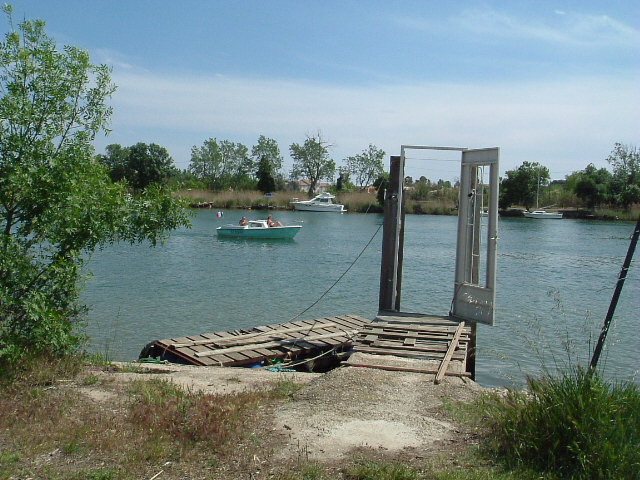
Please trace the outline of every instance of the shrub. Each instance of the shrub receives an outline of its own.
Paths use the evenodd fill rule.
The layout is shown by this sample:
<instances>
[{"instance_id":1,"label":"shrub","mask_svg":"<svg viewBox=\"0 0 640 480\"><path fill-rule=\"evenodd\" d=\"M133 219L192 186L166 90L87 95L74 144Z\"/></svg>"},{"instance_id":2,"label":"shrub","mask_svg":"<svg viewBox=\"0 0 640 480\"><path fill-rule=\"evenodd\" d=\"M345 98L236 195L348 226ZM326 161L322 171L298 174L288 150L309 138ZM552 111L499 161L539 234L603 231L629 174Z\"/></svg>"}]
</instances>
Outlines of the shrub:
<instances>
[{"instance_id":1,"label":"shrub","mask_svg":"<svg viewBox=\"0 0 640 480\"><path fill-rule=\"evenodd\" d=\"M561 478L640 478L640 390L637 385L629 383L611 385L604 382L597 373L592 374L581 368L574 368L556 377L549 376L528 380L528 391L520 392L511 391L505 398L494 397L487 408L493 432L491 448L511 466L525 466L556 475Z\"/></svg>"}]
</instances>

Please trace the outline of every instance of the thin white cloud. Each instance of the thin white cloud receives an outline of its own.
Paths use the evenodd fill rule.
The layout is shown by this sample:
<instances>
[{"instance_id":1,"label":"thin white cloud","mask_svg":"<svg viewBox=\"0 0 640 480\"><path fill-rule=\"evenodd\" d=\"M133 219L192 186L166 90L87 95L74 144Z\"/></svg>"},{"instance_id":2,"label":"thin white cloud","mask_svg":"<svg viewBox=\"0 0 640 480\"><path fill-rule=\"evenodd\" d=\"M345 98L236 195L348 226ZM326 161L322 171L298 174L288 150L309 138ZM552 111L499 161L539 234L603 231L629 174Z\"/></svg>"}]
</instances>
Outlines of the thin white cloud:
<instances>
[{"instance_id":1,"label":"thin white cloud","mask_svg":"<svg viewBox=\"0 0 640 480\"><path fill-rule=\"evenodd\" d=\"M439 32L448 28L452 34L461 35L468 33L481 35L485 38L509 38L579 46L605 46L638 47L640 43L640 31L633 27L606 15L593 15L559 10L553 11L557 16L542 20L539 16L525 18L490 9L467 9L448 19L444 26L437 24L430 19L417 17L395 17L395 21L403 27L426 32Z\"/></svg>"},{"instance_id":2,"label":"thin white cloud","mask_svg":"<svg viewBox=\"0 0 640 480\"><path fill-rule=\"evenodd\" d=\"M173 77L118 72L113 78L119 89L114 98L115 113L113 127L119 143L132 144L143 139L133 137L143 131L161 132L162 137L153 139L164 146L174 145L180 150L171 152L182 169L188 164L190 147L210 137L225 138L251 145L261 133L276 139L285 155L291 142L302 142L306 134L322 130L327 140L335 144L333 155L337 161L359 152L371 142L391 154L397 154L401 144L435 144L474 147L501 146L504 150L503 170L514 167L526 160L539 161L551 167L552 172L569 172L603 160L615 141L635 143L637 116L633 106L640 103L640 95L634 81L614 78L566 78L554 81L508 84L472 85L445 83L430 83L356 88L277 80L263 80L224 76L196 77L179 76ZM180 148L180 139L189 138Z\"/></svg>"}]
</instances>

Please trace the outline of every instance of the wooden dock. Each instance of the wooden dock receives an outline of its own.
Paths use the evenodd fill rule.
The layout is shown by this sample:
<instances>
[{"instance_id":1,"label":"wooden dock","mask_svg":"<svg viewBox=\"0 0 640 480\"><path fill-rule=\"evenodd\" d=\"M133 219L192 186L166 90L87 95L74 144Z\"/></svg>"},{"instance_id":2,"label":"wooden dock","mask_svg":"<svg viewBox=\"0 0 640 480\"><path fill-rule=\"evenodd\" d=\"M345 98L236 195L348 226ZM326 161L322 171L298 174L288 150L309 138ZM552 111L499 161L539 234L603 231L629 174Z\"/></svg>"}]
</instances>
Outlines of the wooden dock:
<instances>
[{"instance_id":1,"label":"wooden dock","mask_svg":"<svg viewBox=\"0 0 640 480\"><path fill-rule=\"evenodd\" d=\"M172 359L185 363L203 366L247 366L274 359L293 359L303 356L318 354L335 349L350 350L356 335L369 320L353 314L316 319L295 321L279 324L232 331L211 333L154 341L151 349L161 358Z\"/></svg>"},{"instance_id":2,"label":"wooden dock","mask_svg":"<svg viewBox=\"0 0 640 480\"><path fill-rule=\"evenodd\" d=\"M467 370L467 356L471 335L471 328L455 318L447 316L434 316L396 312L379 314L373 322L363 325L354 343L354 352L437 361L438 368L413 368L393 367L376 363L363 363L343 362L343 365L358 367L379 368L388 370L409 371L436 375L435 382L439 383L445 375L472 376ZM456 362L459 366L453 371L449 371L450 362Z\"/></svg>"},{"instance_id":3,"label":"wooden dock","mask_svg":"<svg viewBox=\"0 0 640 480\"><path fill-rule=\"evenodd\" d=\"M371 354L369 358L381 357L381 361L354 362L350 360L343 361L341 365L430 374L434 374L436 383L440 382L445 375L472 377L467 361L472 328L451 317L394 312L387 314L380 313L373 321L354 315L345 315L308 320L304 320L232 331L210 333L155 341L142 352L141 357L150 356L177 362L203 366L221 366L228 367L258 365L274 360L304 360L331 351L351 353L356 352ZM416 360L427 360L411 367L389 364L388 359L392 357L403 357ZM456 368L449 368L453 362Z\"/></svg>"}]
</instances>

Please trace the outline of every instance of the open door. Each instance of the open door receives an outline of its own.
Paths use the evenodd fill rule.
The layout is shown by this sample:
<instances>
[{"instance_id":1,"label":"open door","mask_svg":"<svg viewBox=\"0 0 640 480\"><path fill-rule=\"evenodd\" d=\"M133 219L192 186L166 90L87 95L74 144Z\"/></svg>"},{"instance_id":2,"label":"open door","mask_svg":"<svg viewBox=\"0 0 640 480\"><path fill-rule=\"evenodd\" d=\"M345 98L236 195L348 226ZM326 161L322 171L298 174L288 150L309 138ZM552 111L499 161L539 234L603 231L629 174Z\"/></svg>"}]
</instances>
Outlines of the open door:
<instances>
[{"instance_id":1,"label":"open door","mask_svg":"<svg viewBox=\"0 0 640 480\"><path fill-rule=\"evenodd\" d=\"M463 320L494 325L495 319L496 253L497 242L499 161L499 147L485 149L469 149L462 152L456 259L455 286L451 315ZM486 224L486 242L482 245L482 236L483 224ZM489 181L487 186L484 179L487 168L489 172Z\"/></svg>"}]
</instances>

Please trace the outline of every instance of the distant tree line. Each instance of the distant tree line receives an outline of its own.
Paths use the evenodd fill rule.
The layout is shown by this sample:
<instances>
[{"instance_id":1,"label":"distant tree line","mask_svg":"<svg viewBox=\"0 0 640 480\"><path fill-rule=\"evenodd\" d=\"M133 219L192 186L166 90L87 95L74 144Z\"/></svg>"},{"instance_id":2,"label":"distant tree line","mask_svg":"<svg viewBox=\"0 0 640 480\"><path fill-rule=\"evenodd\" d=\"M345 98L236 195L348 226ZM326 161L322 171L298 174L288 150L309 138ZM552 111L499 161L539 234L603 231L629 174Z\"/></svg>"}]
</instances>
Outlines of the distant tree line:
<instances>
[{"instance_id":1,"label":"distant tree line","mask_svg":"<svg viewBox=\"0 0 640 480\"><path fill-rule=\"evenodd\" d=\"M319 183L324 180L333 183L336 172L336 164L330 153L331 145L318 134L305 138L303 143L293 143L288 147L293 163L288 176L283 172L283 158L277 141L262 135L251 149L241 143L213 138L206 139L201 146L192 146L189 167L183 171L175 168L174 162L165 148L154 143L150 144L141 143L128 147L115 144L107 145L105 154L97 155L98 161L107 167L113 181L126 181L134 191L143 189L151 183L179 182L194 187L201 187L215 191L226 190L259 190L266 193L291 188L297 180L306 179L309 183L309 195L314 195ZM338 169L339 175L334 188L345 191L368 187L384 173L383 161L386 153L371 144L360 153L343 159L344 166Z\"/></svg>"},{"instance_id":2,"label":"distant tree line","mask_svg":"<svg viewBox=\"0 0 640 480\"><path fill-rule=\"evenodd\" d=\"M574 172L561 181L551 182L557 184L567 191L575 195L585 207L592 209L605 205L626 210L633 204L640 202L640 153L636 147L616 143L607 160L612 168L612 172L605 168L597 169L592 163L580 171ZM507 171L501 181L500 188L500 208L506 209L514 205L520 205L529 208L535 205L540 196L540 189L550 186L550 176L548 168L537 162L525 162L514 170Z\"/></svg>"}]
</instances>

